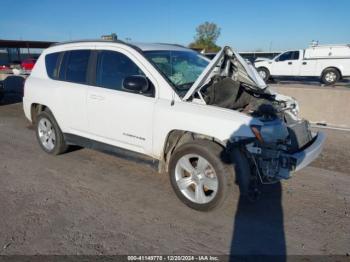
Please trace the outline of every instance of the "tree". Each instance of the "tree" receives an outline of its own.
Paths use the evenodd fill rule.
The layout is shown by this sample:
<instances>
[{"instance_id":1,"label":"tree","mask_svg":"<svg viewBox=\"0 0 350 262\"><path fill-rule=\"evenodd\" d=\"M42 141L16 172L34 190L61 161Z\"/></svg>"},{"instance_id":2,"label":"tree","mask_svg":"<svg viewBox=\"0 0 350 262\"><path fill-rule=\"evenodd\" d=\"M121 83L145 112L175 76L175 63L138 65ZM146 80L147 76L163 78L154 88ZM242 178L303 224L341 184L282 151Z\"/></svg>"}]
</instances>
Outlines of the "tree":
<instances>
[{"instance_id":1,"label":"tree","mask_svg":"<svg viewBox=\"0 0 350 262\"><path fill-rule=\"evenodd\" d=\"M191 49L192 48L205 50L205 52L216 52L220 50L220 47L216 45L216 42L221 32L221 28L219 27L214 23L208 22L204 22L206 23L201 24L196 28L196 32L195 41L189 45Z\"/></svg>"}]
</instances>

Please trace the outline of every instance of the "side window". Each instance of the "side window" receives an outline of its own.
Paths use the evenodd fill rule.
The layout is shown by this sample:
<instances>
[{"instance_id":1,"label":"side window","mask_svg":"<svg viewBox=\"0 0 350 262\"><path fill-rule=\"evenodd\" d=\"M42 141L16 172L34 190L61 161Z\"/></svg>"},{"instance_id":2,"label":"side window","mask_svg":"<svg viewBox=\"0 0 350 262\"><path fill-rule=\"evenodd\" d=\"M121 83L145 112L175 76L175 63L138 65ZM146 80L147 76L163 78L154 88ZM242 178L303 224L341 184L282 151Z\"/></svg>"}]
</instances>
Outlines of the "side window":
<instances>
[{"instance_id":1,"label":"side window","mask_svg":"<svg viewBox=\"0 0 350 262\"><path fill-rule=\"evenodd\" d=\"M294 51L293 54L293 60L298 60L299 58L299 51Z\"/></svg>"},{"instance_id":2,"label":"side window","mask_svg":"<svg viewBox=\"0 0 350 262\"><path fill-rule=\"evenodd\" d=\"M78 83L86 83L87 81L87 72L90 54L90 50L73 50L75 51L71 51L65 52L64 57L61 64L61 67L59 75L59 79L62 80Z\"/></svg>"},{"instance_id":3,"label":"side window","mask_svg":"<svg viewBox=\"0 0 350 262\"><path fill-rule=\"evenodd\" d=\"M123 54L113 51L100 51L98 54L96 72L96 85L102 87L115 90L122 90L122 86L124 78L128 76L137 75L145 75L134 62L129 58Z\"/></svg>"},{"instance_id":4,"label":"side window","mask_svg":"<svg viewBox=\"0 0 350 262\"><path fill-rule=\"evenodd\" d=\"M278 61L294 60L298 60L299 58L299 51L288 51L290 52L286 52L279 56Z\"/></svg>"},{"instance_id":5,"label":"side window","mask_svg":"<svg viewBox=\"0 0 350 262\"><path fill-rule=\"evenodd\" d=\"M45 57L45 63L48 76L53 79L56 79L58 75L58 60L61 53L62 52L57 52L55 53L47 54Z\"/></svg>"},{"instance_id":6,"label":"side window","mask_svg":"<svg viewBox=\"0 0 350 262\"><path fill-rule=\"evenodd\" d=\"M278 61L281 61L292 60L293 52L287 52L283 53L283 54L279 56Z\"/></svg>"}]
</instances>

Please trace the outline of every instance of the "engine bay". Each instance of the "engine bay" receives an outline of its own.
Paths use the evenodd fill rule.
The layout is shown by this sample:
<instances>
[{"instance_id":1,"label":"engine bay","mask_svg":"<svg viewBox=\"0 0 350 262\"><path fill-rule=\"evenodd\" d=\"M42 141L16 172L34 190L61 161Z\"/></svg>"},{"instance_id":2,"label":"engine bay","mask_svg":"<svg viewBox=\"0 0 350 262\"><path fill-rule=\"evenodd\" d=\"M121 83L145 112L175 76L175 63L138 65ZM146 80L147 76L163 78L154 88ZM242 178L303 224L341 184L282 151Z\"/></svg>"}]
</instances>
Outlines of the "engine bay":
<instances>
[{"instance_id":1,"label":"engine bay","mask_svg":"<svg viewBox=\"0 0 350 262\"><path fill-rule=\"evenodd\" d=\"M291 110L286 101L276 100L276 94L271 94L268 92L258 93L248 88L242 83L236 81L229 77L224 77L214 76L200 91L203 99L207 105L216 106L241 112L252 116L260 120L264 124L259 129L260 134L262 134L263 141L256 141L246 146L247 150L250 154L251 159L257 168L258 175L264 183L270 183L275 182L281 179L289 179L291 171L295 168L295 162L288 155L300 150L311 142L313 138L308 121L298 118Z\"/></svg>"},{"instance_id":2,"label":"engine bay","mask_svg":"<svg viewBox=\"0 0 350 262\"><path fill-rule=\"evenodd\" d=\"M268 94L262 94L256 93L243 86L245 85L228 77L214 77L208 84L201 89L202 96L206 104L234 110L267 120L272 120L278 117L282 117L282 113L285 103L276 101L274 95Z\"/></svg>"}]
</instances>

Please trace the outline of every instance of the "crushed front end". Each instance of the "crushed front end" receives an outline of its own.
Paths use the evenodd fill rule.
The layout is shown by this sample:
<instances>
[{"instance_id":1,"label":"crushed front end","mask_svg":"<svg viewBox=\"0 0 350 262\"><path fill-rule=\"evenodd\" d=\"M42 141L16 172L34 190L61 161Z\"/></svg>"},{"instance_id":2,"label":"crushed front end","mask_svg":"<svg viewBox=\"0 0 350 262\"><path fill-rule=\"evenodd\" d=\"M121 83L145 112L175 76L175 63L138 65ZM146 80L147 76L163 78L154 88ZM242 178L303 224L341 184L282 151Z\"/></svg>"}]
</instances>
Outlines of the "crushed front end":
<instances>
[{"instance_id":1,"label":"crushed front end","mask_svg":"<svg viewBox=\"0 0 350 262\"><path fill-rule=\"evenodd\" d=\"M256 116L263 125L255 125L250 127L256 138L252 141L244 145L248 156L255 167L255 171L262 183L273 183L283 179L288 179L295 172L306 166L310 163L321 153L325 139L324 133L318 132L313 132L310 128L309 122L304 119L299 119L290 109L277 111L275 106L273 112L260 111Z\"/></svg>"},{"instance_id":2,"label":"crushed front end","mask_svg":"<svg viewBox=\"0 0 350 262\"><path fill-rule=\"evenodd\" d=\"M252 132L246 137L238 137L233 134L227 146L228 152L234 152L238 148L243 151L251 163L252 171L264 183L271 183L290 178L291 174L310 164L321 152L326 137L320 132L312 132L308 121L298 117L299 109L298 103L293 98L277 93L265 83L253 66L245 61L240 55L228 47L224 47L216 56L193 85L184 98L204 104L233 110L251 116L255 121L250 127Z\"/></svg>"}]
</instances>

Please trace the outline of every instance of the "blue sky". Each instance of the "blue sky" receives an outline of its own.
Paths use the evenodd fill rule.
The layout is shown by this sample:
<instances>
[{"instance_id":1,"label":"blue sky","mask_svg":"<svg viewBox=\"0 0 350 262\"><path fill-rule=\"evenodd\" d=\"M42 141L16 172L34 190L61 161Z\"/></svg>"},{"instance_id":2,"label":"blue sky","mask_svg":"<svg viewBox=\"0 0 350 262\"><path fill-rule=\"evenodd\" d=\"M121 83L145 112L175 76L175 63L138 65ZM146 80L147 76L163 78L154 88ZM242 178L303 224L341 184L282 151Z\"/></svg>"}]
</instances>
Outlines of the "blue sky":
<instances>
[{"instance_id":1,"label":"blue sky","mask_svg":"<svg viewBox=\"0 0 350 262\"><path fill-rule=\"evenodd\" d=\"M216 22L221 28L221 35L218 41L219 45L230 45L241 51L252 51L257 49L270 50L282 50L306 47L313 40L318 40L322 43L350 43L350 0L292 0L288 1L280 0L186 0L94 0L17 0L15 1L4 1L1 6L0 27L0 39L19 39L61 41L73 39L99 38L102 34L116 33L120 39L130 38L134 41L145 42L166 42L177 43L186 45L193 41L196 26L205 21Z\"/></svg>"}]
</instances>

